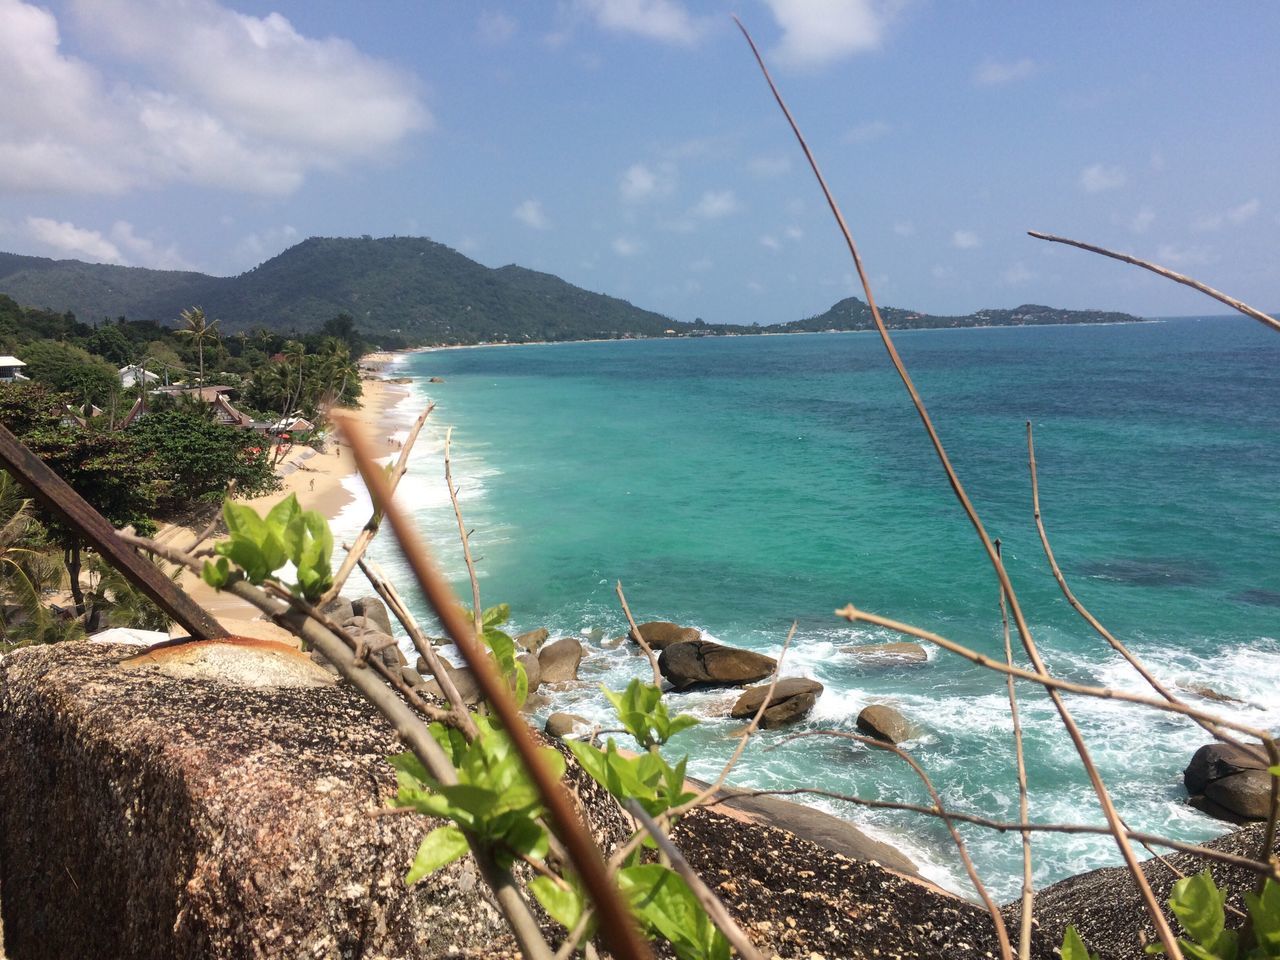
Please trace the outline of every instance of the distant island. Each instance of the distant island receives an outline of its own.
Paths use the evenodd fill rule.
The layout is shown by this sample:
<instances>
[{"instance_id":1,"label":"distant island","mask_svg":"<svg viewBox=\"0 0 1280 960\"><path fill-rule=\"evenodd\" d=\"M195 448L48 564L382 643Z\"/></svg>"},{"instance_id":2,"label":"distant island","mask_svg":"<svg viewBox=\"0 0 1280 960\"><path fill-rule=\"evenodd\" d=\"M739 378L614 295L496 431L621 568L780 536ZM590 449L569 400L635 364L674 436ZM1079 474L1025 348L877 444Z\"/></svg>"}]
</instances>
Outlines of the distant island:
<instances>
[{"instance_id":1,"label":"distant island","mask_svg":"<svg viewBox=\"0 0 1280 960\"><path fill-rule=\"evenodd\" d=\"M216 277L196 272L156 270L0 253L0 290L21 305L72 314L85 324L121 318L172 324L183 310L199 304L209 317L221 318L225 333L263 329L275 332L315 331L338 315L351 315L368 338L385 347L431 345L860 330L872 327L869 307L854 296L840 301L822 315L762 327L679 321L608 295L587 291L552 275L512 265L489 269L444 245L425 238L326 238L312 237L236 277ZM988 309L964 316L936 316L896 307L882 307L881 314L891 329L1132 322L1143 319L1119 312L1066 310L1025 304L1012 309Z\"/></svg>"}]
</instances>

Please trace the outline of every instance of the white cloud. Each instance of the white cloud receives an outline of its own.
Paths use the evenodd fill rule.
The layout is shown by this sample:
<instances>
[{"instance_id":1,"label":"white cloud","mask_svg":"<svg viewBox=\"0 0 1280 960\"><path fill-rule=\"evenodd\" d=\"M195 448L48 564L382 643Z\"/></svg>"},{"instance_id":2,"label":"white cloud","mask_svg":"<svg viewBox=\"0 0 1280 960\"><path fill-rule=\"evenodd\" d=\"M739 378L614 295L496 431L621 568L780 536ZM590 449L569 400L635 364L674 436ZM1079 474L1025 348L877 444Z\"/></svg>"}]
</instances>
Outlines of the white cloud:
<instances>
[{"instance_id":1,"label":"white cloud","mask_svg":"<svg viewBox=\"0 0 1280 960\"><path fill-rule=\"evenodd\" d=\"M893 224L893 232L897 235L903 237L911 237L915 235L916 231L914 223L910 221L900 221Z\"/></svg>"},{"instance_id":2,"label":"white cloud","mask_svg":"<svg viewBox=\"0 0 1280 960\"><path fill-rule=\"evenodd\" d=\"M733 191L729 190L705 192L691 211L694 216L704 219L719 219L739 211L739 203Z\"/></svg>"},{"instance_id":3,"label":"white cloud","mask_svg":"<svg viewBox=\"0 0 1280 960\"><path fill-rule=\"evenodd\" d=\"M82 29L84 55L95 58L95 64L62 53L59 23L50 12L21 0L0 0L0 62L5 63L4 94L0 99L0 187L18 190L102 193L170 182L202 183L239 191L282 193L296 188L311 169L337 167L355 159L378 156L430 122L411 77L362 53L346 40L305 38L277 13L261 18L235 13L210 0L193 0L177 5L151 0L79 0L71 6Z\"/></svg>"},{"instance_id":4,"label":"white cloud","mask_svg":"<svg viewBox=\"0 0 1280 960\"><path fill-rule=\"evenodd\" d=\"M955 269L947 265L935 264L931 269L931 274L935 280L943 281L948 280L954 277L956 273Z\"/></svg>"},{"instance_id":5,"label":"white cloud","mask_svg":"<svg viewBox=\"0 0 1280 960\"><path fill-rule=\"evenodd\" d=\"M951 239L952 246L958 249L965 250L974 249L981 246L981 240L977 234L971 231L965 230L957 230L953 232Z\"/></svg>"},{"instance_id":6,"label":"white cloud","mask_svg":"<svg viewBox=\"0 0 1280 960\"><path fill-rule=\"evenodd\" d=\"M846 132L843 138L845 143L860 144L869 143L883 138L892 130L890 124L882 120L875 120L858 124Z\"/></svg>"},{"instance_id":7,"label":"white cloud","mask_svg":"<svg viewBox=\"0 0 1280 960\"><path fill-rule=\"evenodd\" d=\"M1188 267L1207 264L1216 260L1217 256L1211 248L1204 246L1183 247L1172 244L1162 244L1157 248L1156 260L1159 264L1176 267Z\"/></svg>"},{"instance_id":8,"label":"white cloud","mask_svg":"<svg viewBox=\"0 0 1280 960\"><path fill-rule=\"evenodd\" d=\"M669 194L675 189L676 169L673 163L663 162L655 168L642 163L635 163L625 171L620 180L619 189L621 198L627 203L640 203L656 197Z\"/></svg>"},{"instance_id":9,"label":"white cloud","mask_svg":"<svg viewBox=\"0 0 1280 960\"><path fill-rule=\"evenodd\" d=\"M546 230L550 228L550 222L540 201L535 199L527 199L519 204L513 211L513 217L531 228L539 230Z\"/></svg>"},{"instance_id":10,"label":"white cloud","mask_svg":"<svg viewBox=\"0 0 1280 960\"><path fill-rule=\"evenodd\" d=\"M1036 275L1034 272L1027 268L1025 264L1019 261L1015 263L1002 272L1001 277L1002 281L1007 285L1012 286L1017 286L1022 285L1036 278Z\"/></svg>"},{"instance_id":11,"label":"white cloud","mask_svg":"<svg viewBox=\"0 0 1280 960\"><path fill-rule=\"evenodd\" d=\"M483 42L493 45L500 45L510 40L518 30L518 22L512 17L499 11L485 11L480 14L477 23L477 31L480 38Z\"/></svg>"},{"instance_id":12,"label":"white cloud","mask_svg":"<svg viewBox=\"0 0 1280 960\"><path fill-rule=\"evenodd\" d=\"M272 227L265 230L252 232L241 239L234 249L236 262L248 262L257 264L279 253L284 249L296 243L299 238L299 231L293 226L287 224L276 227Z\"/></svg>"},{"instance_id":13,"label":"white cloud","mask_svg":"<svg viewBox=\"0 0 1280 960\"><path fill-rule=\"evenodd\" d=\"M1193 228L1200 231L1214 231L1219 230L1226 226L1237 226L1243 224L1257 215L1261 208L1260 202L1256 197L1222 212L1200 217L1193 224Z\"/></svg>"},{"instance_id":14,"label":"white cloud","mask_svg":"<svg viewBox=\"0 0 1280 960\"><path fill-rule=\"evenodd\" d=\"M1144 234L1156 220L1156 213L1149 207L1145 206L1140 208L1127 224L1130 231L1136 234Z\"/></svg>"},{"instance_id":15,"label":"white cloud","mask_svg":"<svg viewBox=\"0 0 1280 960\"><path fill-rule=\"evenodd\" d=\"M746 285L747 290L755 294L761 294L766 291L766 287L758 281L753 280L747 282Z\"/></svg>"},{"instance_id":16,"label":"white cloud","mask_svg":"<svg viewBox=\"0 0 1280 960\"><path fill-rule=\"evenodd\" d=\"M1035 62L1027 57L1015 61L1003 62L987 60L976 69L974 75L974 83L979 86L996 86L1005 85L1029 77L1036 72L1037 66Z\"/></svg>"},{"instance_id":17,"label":"white cloud","mask_svg":"<svg viewBox=\"0 0 1280 960\"><path fill-rule=\"evenodd\" d=\"M98 231L79 227L69 222L40 217L28 216L26 220L27 231L32 240L43 248L57 255L113 264L125 264L126 260L118 247Z\"/></svg>"},{"instance_id":18,"label":"white cloud","mask_svg":"<svg viewBox=\"0 0 1280 960\"><path fill-rule=\"evenodd\" d=\"M690 46L697 41L704 29L704 25L690 15L683 5L673 0L578 0L578 6L589 14L600 27L617 32L632 33L651 39Z\"/></svg>"},{"instance_id":19,"label":"white cloud","mask_svg":"<svg viewBox=\"0 0 1280 960\"><path fill-rule=\"evenodd\" d=\"M786 227L784 232L787 238L793 240L801 240L804 236L804 232L800 227L792 225L787 227Z\"/></svg>"},{"instance_id":20,"label":"white cloud","mask_svg":"<svg viewBox=\"0 0 1280 960\"><path fill-rule=\"evenodd\" d=\"M759 237L759 241L762 246L775 251L780 249L781 245L778 239L771 235L766 234Z\"/></svg>"},{"instance_id":21,"label":"white cloud","mask_svg":"<svg viewBox=\"0 0 1280 960\"><path fill-rule=\"evenodd\" d=\"M1097 193L1117 189L1125 185L1127 177L1123 169L1117 166L1108 167L1102 164L1093 164L1082 170L1079 176L1079 186L1085 193Z\"/></svg>"},{"instance_id":22,"label":"white cloud","mask_svg":"<svg viewBox=\"0 0 1280 960\"><path fill-rule=\"evenodd\" d=\"M176 245L160 246L150 239L138 234L132 224L123 220L118 220L111 227L110 236L120 249L128 253L130 264L165 270L193 270L193 266L179 254Z\"/></svg>"},{"instance_id":23,"label":"white cloud","mask_svg":"<svg viewBox=\"0 0 1280 960\"><path fill-rule=\"evenodd\" d=\"M765 0L783 33L774 55L780 62L793 66L815 67L855 54L877 49L882 45L886 30L904 4L898 0Z\"/></svg>"},{"instance_id":24,"label":"white cloud","mask_svg":"<svg viewBox=\"0 0 1280 960\"><path fill-rule=\"evenodd\" d=\"M624 257L628 257L635 256L643 250L643 244L636 240L627 237L619 236L614 239L611 244L612 248L617 255Z\"/></svg>"},{"instance_id":25,"label":"white cloud","mask_svg":"<svg viewBox=\"0 0 1280 960\"><path fill-rule=\"evenodd\" d=\"M752 175L763 178L769 178L782 176L791 170L791 162L789 158L784 156L775 157L769 156L755 157L747 163L747 169Z\"/></svg>"},{"instance_id":26,"label":"white cloud","mask_svg":"<svg viewBox=\"0 0 1280 960\"><path fill-rule=\"evenodd\" d=\"M708 258L700 258L689 263L687 268L692 272L708 272L714 265L713 261Z\"/></svg>"}]
</instances>

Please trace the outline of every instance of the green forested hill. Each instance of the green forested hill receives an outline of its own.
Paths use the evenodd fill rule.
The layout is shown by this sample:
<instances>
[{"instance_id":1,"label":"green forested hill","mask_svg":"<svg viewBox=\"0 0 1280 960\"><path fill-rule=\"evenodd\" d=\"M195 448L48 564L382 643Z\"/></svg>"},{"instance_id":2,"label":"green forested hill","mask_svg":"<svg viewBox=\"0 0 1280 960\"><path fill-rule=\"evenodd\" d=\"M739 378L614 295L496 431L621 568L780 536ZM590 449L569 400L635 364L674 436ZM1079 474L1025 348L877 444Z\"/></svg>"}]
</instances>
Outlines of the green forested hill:
<instances>
[{"instance_id":1,"label":"green forested hill","mask_svg":"<svg viewBox=\"0 0 1280 960\"><path fill-rule=\"evenodd\" d=\"M421 237L365 238L309 238L238 277L220 278L192 272L162 271L0 253L0 291L23 305L74 314L84 323L125 316L132 320L172 323L183 309L199 304L210 318L221 318L223 332L263 328L274 331L312 331L339 314L349 314L370 341L388 345L493 341L562 340L662 335L666 329L704 334L868 329L871 315L865 303L851 296L816 317L757 328L682 323L611 296L586 291L554 276L513 265L490 269L443 245ZM896 328L1063 323L1101 323L1139 319L1126 314L1063 310L1026 304L1012 310L986 310L963 317L933 316L893 307L881 309L887 324Z\"/></svg>"}]
</instances>

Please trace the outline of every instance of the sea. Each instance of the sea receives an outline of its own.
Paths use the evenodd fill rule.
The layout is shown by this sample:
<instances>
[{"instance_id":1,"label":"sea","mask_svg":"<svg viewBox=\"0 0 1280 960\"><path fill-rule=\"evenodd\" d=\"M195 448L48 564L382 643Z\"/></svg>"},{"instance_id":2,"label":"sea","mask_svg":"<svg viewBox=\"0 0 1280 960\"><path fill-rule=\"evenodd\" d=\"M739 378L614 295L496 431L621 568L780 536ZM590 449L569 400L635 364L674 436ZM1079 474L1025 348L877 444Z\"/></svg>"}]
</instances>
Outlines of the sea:
<instances>
[{"instance_id":1,"label":"sea","mask_svg":"<svg viewBox=\"0 0 1280 960\"><path fill-rule=\"evenodd\" d=\"M399 495L462 597L470 594L441 462L446 430L485 605L510 604L512 633L541 627L584 642L583 684L553 693L551 705L613 726L600 684L615 690L651 672L629 644L609 645L627 626L613 588L621 580L636 618L693 625L713 640L777 656L792 622L798 626L780 673L818 679L825 688L812 715L796 727L757 734L730 778L738 786L781 790L807 786L867 798L928 804L921 782L899 758L844 739L792 734L824 730L852 732L863 706L890 703L920 727L908 745L951 809L1016 821L1018 808L1011 720L1004 678L934 648L924 664L869 665L848 648L905 638L834 616L846 603L938 633L994 657L1004 657L997 582L876 334L832 333L544 344L433 350L404 356L394 374L413 378L400 434L429 401L436 404ZM1034 528L1025 424L1033 424L1043 516L1062 571L1083 603L1166 682L1192 701L1259 727L1280 726L1280 336L1245 318L1202 317L1129 324L902 331L893 334L965 486L992 537L1000 537L1010 575L1047 666L1064 679L1146 693L1141 678L1070 609L1053 580ZM1229 828L1187 806L1181 771L1208 735L1182 718L1108 701L1067 698L1119 809L1131 827L1198 842ZM1033 821L1104 823L1081 765L1045 694L1019 684ZM944 827L932 818L818 797L807 801L898 847L940 885L973 895ZM703 721L667 745L672 758L688 753L692 775L711 780L732 751L741 723L726 718L735 692L670 693L671 706ZM1036 885L1121 861L1109 837L1037 835L1033 847ZM1000 900L1016 898L1021 874L1019 836L965 826L961 832L985 882ZM388 534L372 557L408 593L411 580ZM353 487L357 499L335 523L347 540L367 518L368 497ZM1234 701L1206 701L1189 689L1208 688Z\"/></svg>"}]
</instances>

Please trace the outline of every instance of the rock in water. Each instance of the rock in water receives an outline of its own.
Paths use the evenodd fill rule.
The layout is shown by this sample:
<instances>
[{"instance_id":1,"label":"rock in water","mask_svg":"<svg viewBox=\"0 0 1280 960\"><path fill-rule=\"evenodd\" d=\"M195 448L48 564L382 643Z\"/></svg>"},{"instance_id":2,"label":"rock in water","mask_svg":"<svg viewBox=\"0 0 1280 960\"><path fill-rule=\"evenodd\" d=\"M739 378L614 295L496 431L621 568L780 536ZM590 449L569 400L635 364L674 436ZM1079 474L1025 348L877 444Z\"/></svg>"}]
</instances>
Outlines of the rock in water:
<instances>
[{"instance_id":1,"label":"rock in water","mask_svg":"<svg viewBox=\"0 0 1280 960\"><path fill-rule=\"evenodd\" d=\"M545 684L565 682L578 679L578 668L584 653L582 645L576 638L565 637L543 647L538 654L538 661L541 667L541 682Z\"/></svg>"},{"instance_id":2,"label":"rock in water","mask_svg":"<svg viewBox=\"0 0 1280 960\"><path fill-rule=\"evenodd\" d=\"M811 711L824 688L822 684L814 680L803 678L787 678L778 681L769 700L770 705L761 717L760 725L767 729L775 728L801 719ZM748 719L754 716L764 701L768 688L768 684L747 689L731 708L730 716L736 719Z\"/></svg>"},{"instance_id":3,"label":"rock in water","mask_svg":"<svg viewBox=\"0 0 1280 960\"><path fill-rule=\"evenodd\" d=\"M927 653L921 645L913 642L901 641L885 643L852 645L841 647L842 651L853 655L864 663L878 665L890 665L896 663L923 663L928 661Z\"/></svg>"},{"instance_id":4,"label":"rock in water","mask_svg":"<svg viewBox=\"0 0 1280 960\"><path fill-rule=\"evenodd\" d=\"M876 704L864 708L857 717L856 724L859 730L870 736L895 745L914 738L919 735L919 730L897 710L887 705Z\"/></svg>"},{"instance_id":5,"label":"rock in water","mask_svg":"<svg viewBox=\"0 0 1280 960\"><path fill-rule=\"evenodd\" d=\"M517 660L524 665L526 675L528 691L530 694L536 692L542 681L541 665L539 659L533 653L522 653Z\"/></svg>"},{"instance_id":6,"label":"rock in water","mask_svg":"<svg viewBox=\"0 0 1280 960\"><path fill-rule=\"evenodd\" d=\"M1270 780L1265 761L1235 746L1215 742L1200 747L1184 772L1184 782L1193 806L1205 813L1230 822L1264 819L1268 813L1270 801Z\"/></svg>"},{"instance_id":7,"label":"rock in water","mask_svg":"<svg viewBox=\"0 0 1280 960\"><path fill-rule=\"evenodd\" d=\"M659 665L661 673L678 691L701 686L738 686L768 678L776 668L776 660L754 652L729 647L705 640L674 643L659 654Z\"/></svg>"},{"instance_id":8,"label":"rock in water","mask_svg":"<svg viewBox=\"0 0 1280 960\"><path fill-rule=\"evenodd\" d=\"M697 628L685 627L668 621L654 621L637 625L646 643L652 650L660 651L676 643L697 641L701 639L701 633ZM623 636L635 643L634 639L629 632Z\"/></svg>"},{"instance_id":9,"label":"rock in water","mask_svg":"<svg viewBox=\"0 0 1280 960\"><path fill-rule=\"evenodd\" d=\"M375 595L368 595L352 601L352 608L354 616L362 616L371 621L370 626L374 627L383 634L393 635L392 626L388 612L381 598Z\"/></svg>"},{"instance_id":10,"label":"rock in water","mask_svg":"<svg viewBox=\"0 0 1280 960\"><path fill-rule=\"evenodd\" d=\"M0 660L0 867L6 946L10 957L38 960L69 957L208 958L479 957L512 950L512 939L468 856L409 889L402 880L425 833L442 821L419 817L370 817L395 791L395 775L385 757L403 750L391 728L349 685L334 685L304 656L296 656L300 675L315 674L320 686L247 686L216 674L175 676L150 663L120 668L137 648L73 643L20 650ZM626 837L627 828L609 797L571 763L569 788L606 852Z\"/></svg>"},{"instance_id":11,"label":"rock in water","mask_svg":"<svg viewBox=\"0 0 1280 960\"><path fill-rule=\"evenodd\" d=\"M573 738L580 732L584 733L592 728L592 724L585 718L575 714L560 712L555 712L548 717L543 730L550 736L560 739Z\"/></svg>"},{"instance_id":12,"label":"rock in water","mask_svg":"<svg viewBox=\"0 0 1280 960\"><path fill-rule=\"evenodd\" d=\"M520 634L513 639L518 647L530 653L537 654L550 635L548 629L544 627Z\"/></svg>"}]
</instances>

